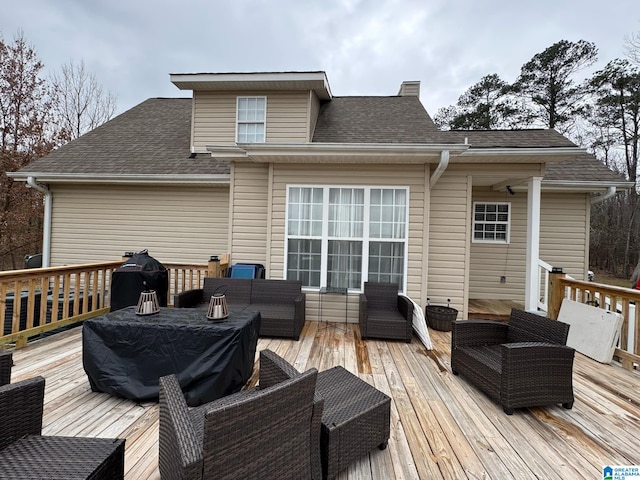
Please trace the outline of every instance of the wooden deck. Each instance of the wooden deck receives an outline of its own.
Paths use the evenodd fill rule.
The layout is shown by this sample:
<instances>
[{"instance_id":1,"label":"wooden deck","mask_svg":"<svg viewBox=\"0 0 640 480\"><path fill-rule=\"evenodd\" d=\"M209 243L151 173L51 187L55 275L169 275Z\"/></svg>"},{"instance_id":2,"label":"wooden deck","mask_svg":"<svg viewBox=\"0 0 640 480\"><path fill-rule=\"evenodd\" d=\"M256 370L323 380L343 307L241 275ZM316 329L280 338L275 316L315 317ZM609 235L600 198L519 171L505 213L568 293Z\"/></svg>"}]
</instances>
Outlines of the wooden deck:
<instances>
[{"instance_id":1,"label":"wooden deck","mask_svg":"<svg viewBox=\"0 0 640 480\"><path fill-rule=\"evenodd\" d=\"M300 341L260 339L257 349L271 348L302 370L312 366L323 370L339 363L393 397L390 447L383 451L377 449L342 473L340 479L524 479L535 478L554 479L601 478L603 465L640 465L640 375L616 366L601 365L577 353L574 371L575 407L567 411L558 406L520 410L510 416L462 378L453 376L449 364L450 333L430 331L435 350L427 351L415 336L411 344L360 340L357 326L351 325L346 334L335 328L319 329L316 322L307 322ZM46 377L44 434L126 438L126 479L159 479L157 466L158 411L155 403L138 404L91 391L83 370L80 327L33 343L14 353L13 382L39 374Z\"/></svg>"}]
</instances>

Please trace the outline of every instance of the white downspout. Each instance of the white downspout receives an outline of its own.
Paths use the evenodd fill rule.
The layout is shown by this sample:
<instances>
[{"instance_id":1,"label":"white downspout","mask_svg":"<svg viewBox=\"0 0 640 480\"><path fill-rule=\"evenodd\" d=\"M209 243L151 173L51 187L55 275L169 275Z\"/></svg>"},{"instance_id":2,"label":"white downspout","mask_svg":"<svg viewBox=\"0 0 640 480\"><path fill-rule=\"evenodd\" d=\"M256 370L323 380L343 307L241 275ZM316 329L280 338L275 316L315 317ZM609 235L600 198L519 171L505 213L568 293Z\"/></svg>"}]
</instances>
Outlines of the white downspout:
<instances>
[{"instance_id":1,"label":"white downspout","mask_svg":"<svg viewBox=\"0 0 640 480\"><path fill-rule=\"evenodd\" d=\"M595 196L591 198L591 204L593 205L601 202L615 195L617 190L615 186L609 186L606 192L600 195Z\"/></svg>"},{"instance_id":2,"label":"white downspout","mask_svg":"<svg viewBox=\"0 0 640 480\"><path fill-rule=\"evenodd\" d=\"M42 257L42 267L49 267L50 265L51 231L52 207L52 193L44 186L36 183L36 178L29 176L26 182L27 187L32 188L44 194L44 215Z\"/></svg>"},{"instance_id":3,"label":"white downspout","mask_svg":"<svg viewBox=\"0 0 640 480\"><path fill-rule=\"evenodd\" d=\"M449 160L449 150L443 150L440 157L440 161L436 169L430 179L430 187L433 188L437 182L448 166Z\"/></svg>"}]
</instances>

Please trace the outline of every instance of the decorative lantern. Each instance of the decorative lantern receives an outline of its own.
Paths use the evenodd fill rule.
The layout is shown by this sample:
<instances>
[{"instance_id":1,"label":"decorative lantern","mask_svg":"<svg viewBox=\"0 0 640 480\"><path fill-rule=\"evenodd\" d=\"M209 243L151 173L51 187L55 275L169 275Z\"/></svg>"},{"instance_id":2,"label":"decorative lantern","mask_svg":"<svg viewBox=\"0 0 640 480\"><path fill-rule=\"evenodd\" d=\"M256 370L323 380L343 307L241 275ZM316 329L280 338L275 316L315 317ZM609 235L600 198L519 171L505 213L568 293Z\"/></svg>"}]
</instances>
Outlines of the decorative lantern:
<instances>
[{"instance_id":1,"label":"decorative lantern","mask_svg":"<svg viewBox=\"0 0 640 480\"><path fill-rule=\"evenodd\" d=\"M149 315L158 313L160 310L159 303L156 291L152 290L148 290L141 293L139 299L135 312L138 315Z\"/></svg>"},{"instance_id":2,"label":"decorative lantern","mask_svg":"<svg viewBox=\"0 0 640 480\"><path fill-rule=\"evenodd\" d=\"M213 320L220 320L224 319L228 317L228 308L225 294L221 294L214 292L214 295L211 296L207 316L208 319ZM224 286L225 290L226 292L226 286Z\"/></svg>"}]
</instances>

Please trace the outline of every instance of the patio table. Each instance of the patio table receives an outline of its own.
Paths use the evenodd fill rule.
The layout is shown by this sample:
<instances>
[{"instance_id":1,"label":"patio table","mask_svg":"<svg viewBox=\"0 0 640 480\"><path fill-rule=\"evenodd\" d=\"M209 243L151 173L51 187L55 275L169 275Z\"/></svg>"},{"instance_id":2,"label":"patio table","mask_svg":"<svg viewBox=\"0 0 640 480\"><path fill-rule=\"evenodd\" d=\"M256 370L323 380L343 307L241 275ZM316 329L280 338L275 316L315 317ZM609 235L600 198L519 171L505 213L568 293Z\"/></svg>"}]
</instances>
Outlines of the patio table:
<instances>
[{"instance_id":1,"label":"patio table","mask_svg":"<svg viewBox=\"0 0 640 480\"><path fill-rule=\"evenodd\" d=\"M128 307L84 322L82 335L83 343L83 365L93 391L99 391L138 401L157 401L159 393L159 377L171 374L176 374L188 404L192 406L200 405L240 390L252 374L260 324L260 313L253 310L230 311L229 317L221 321L210 321L202 310L162 308L158 314L140 316L135 314L135 307Z\"/></svg>"}]
</instances>

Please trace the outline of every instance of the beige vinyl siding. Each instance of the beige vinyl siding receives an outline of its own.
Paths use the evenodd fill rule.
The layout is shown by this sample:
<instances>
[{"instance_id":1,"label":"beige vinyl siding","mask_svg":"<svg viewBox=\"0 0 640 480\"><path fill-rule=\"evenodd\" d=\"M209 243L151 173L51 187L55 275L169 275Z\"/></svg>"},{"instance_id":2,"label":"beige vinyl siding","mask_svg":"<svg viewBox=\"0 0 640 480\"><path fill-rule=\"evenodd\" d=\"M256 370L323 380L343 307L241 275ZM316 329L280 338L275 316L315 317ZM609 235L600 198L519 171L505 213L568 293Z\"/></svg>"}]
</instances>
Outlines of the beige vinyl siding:
<instances>
[{"instance_id":1,"label":"beige vinyl siding","mask_svg":"<svg viewBox=\"0 0 640 480\"><path fill-rule=\"evenodd\" d=\"M509 245L472 243L469 294L470 298L491 299L508 299L524 303L525 296L527 205L527 192L517 192L514 196L483 189L475 188L473 197L473 201L490 202L500 202L507 201L511 203L511 232ZM587 268L588 244L589 206L587 194L569 194L542 192L541 197L540 232L540 258L553 266L562 267L566 273L577 279L584 279ZM506 283L500 284L500 278L503 274L506 278Z\"/></svg>"},{"instance_id":2,"label":"beige vinyl siding","mask_svg":"<svg viewBox=\"0 0 640 480\"><path fill-rule=\"evenodd\" d=\"M251 241L256 244L253 250L255 258L259 258L259 249L269 245L269 251L263 254L268 262L268 274L270 278L284 278L286 187L291 184L316 185L371 185L409 187L409 238L408 251L407 294L419 303L422 289L424 269L423 260L425 186L424 165L409 165L401 168L378 165L367 166L365 171L362 166L344 165L273 165L272 178L271 216L269 220L262 220L254 235L250 238L246 237L246 242L237 236L238 209L234 206L234 224L232 241L233 261L236 261L238 249L245 248L247 243ZM252 216L257 221L257 217L263 212L267 215L268 194L258 187L259 179L257 173L244 165L237 164L235 169L236 187L240 182L246 186L243 190L234 192L234 202L242 201L248 208L243 217ZM323 299L323 315L325 320L344 321L344 298L337 295L325 295ZM319 307L319 294L310 292L307 296L307 319L317 319ZM358 295L350 294L349 299L349 322L357 322L358 308ZM271 231L268 242L259 236L258 231ZM262 173L266 187L268 173L265 169Z\"/></svg>"},{"instance_id":3,"label":"beige vinyl siding","mask_svg":"<svg viewBox=\"0 0 640 480\"><path fill-rule=\"evenodd\" d=\"M469 298L476 299L509 299L524 303L526 260L527 199L527 192L518 192L514 195L502 192L496 192L486 188L473 188L473 202L509 202L511 207L510 238L510 244L492 243L471 243ZM506 277L506 283L500 284L501 275Z\"/></svg>"},{"instance_id":4,"label":"beige vinyl siding","mask_svg":"<svg viewBox=\"0 0 640 480\"><path fill-rule=\"evenodd\" d=\"M427 296L432 304L446 304L449 298L451 302L451 306L459 310L459 318L466 318L467 305L466 286L465 280L469 266L469 240L470 178L462 171L451 171L447 170L431 190L430 203L428 266Z\"/></svg>"},{"instance_id":5,"label":"beige vinyl siding","mask_svg":"<svg viewBox=\"0 0 640 480\"><path fill-rule=\"evenodd\" d=\"M567 193L543 193L541 199L540 240L540 256L542 260L556 267L562 267L565 273L579 280L584 280L588 268L588 242L590 219L590 210L589 195L584 193L571 194Z\"/></svg>"},{"instance_id":6,"label":"beige vinyl siding","mask_svg":"<svg viewBox=\"0 0 640 480\"><path fill-rule=\"evenodd\" d=\"M231 263L260 263L265 265L267 278L280 278L280 271L273 274L267 256L268 229L269 193L269 167L265 165L258 165L243 163L235 163L232 168L232 182L233 186L231 205Z\"/></svg>"},{"instance_id":7,"label":"beige vinyl siding","mask_svg":"<svg viewBox=\"0 0 640 480\"><path fill-rule=\"evenodd\" d=\"M206 264L210 255L225 253L228 249L229 187L197 187L90 185L56 185L51 187L53 195L51 265L55 266L117 260L127 251L137 251L148 249L150 254L162 262L193 263Z\"/></svg>"},{"instance_id":8,"label":"beige vinyl siding","mask_svg":"<svg viewBox=\"0 0 640 480\"><path fill-rule=\"evenodd\" d=\"M265 142L270 143L286 142L293 143L307 143L309 134L308 130L309 102L308 92L248 92L244 91L234 92L208 92L194 91L194 102L193 144L197 152L206 152L206 145L215 145L236 144L236 117L237 97L258 96L266 97L266 133Z\"/></svg>"},{"instance_id":9,"label":"beige vinyl siding","mask_svg":"<svg viewBox=\"0 0 640 480\"><path fill-rule=\"evenodd\" d=\"M309 119L310 125L309 132L308 141L311 141L315 130L319 114L321 104L319 99L317 95L311 90L310 94L310 112Z\"/></svg>"}]
</instances>

